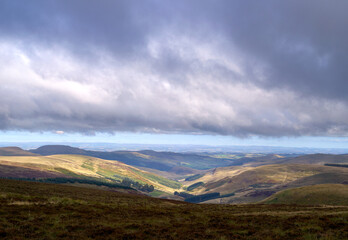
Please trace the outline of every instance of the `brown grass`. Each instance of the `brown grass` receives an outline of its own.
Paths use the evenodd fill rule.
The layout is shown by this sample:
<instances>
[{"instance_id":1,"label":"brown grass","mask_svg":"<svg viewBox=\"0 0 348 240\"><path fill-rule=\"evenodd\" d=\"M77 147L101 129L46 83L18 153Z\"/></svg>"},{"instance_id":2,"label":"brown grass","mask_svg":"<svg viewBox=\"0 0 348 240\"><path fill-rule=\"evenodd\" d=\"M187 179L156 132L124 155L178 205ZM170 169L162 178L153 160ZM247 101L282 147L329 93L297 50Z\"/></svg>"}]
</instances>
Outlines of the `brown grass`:
<instances>
[{"instance_id":1,"label":"brown grass","mask_svg":"<svg viewBox=\"0 0 348 240\"><path fill-rule=\"evenodd\" d=\"M191 204L174 201L157 199L146 197L78 187L8 180L0 180L0 239L348 239L348 207L330 207L283 205L231 205Z\"/></svg>"}]
</instances>

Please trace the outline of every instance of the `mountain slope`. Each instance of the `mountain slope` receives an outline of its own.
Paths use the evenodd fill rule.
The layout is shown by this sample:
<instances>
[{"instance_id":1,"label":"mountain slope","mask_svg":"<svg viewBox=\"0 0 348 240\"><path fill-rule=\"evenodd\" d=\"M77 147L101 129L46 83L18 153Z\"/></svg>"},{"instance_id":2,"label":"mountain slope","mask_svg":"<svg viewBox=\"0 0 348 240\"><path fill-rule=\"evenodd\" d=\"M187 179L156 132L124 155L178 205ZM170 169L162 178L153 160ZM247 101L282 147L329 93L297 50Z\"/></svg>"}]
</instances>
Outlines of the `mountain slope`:
<instances>
[{"instance_id":1,"label":"mountain slope","mask_svg":"<svg viewBox=\"0 0 348 240\"><path fill-rule=\"evenodd\" d=\"M4 166L20 168L22 175L24 174L23 168L28 170L27 177L42 177L36 174L39 172L44 173L62 175L68 177L81 178L79 177L90 178L94 178L104 180L122 181L125 177L142 184L152 185L157 189L162 191L171 193L180 188L180 184L178 183L159 176L136 168L117 161L112 161L79 155L52 155L50 156L0 156L0 165ZM0 177L4 173L0 172ZM11 170L16 171L16 168Z\"/></svg>"},{"instance_id":2,"label":"mountain slope","mask_svg":"<svg viewBox=\"0 0 348 240\"><path fill-rule=\"evenodd\" d=\"M40 154L31 153L33 152L26 151L18 147L0 147L0 156L36 156Z\"/></svg>"},{"instance_id":3,"label":"mountain slope","mask_svg":"<svg viewBox=\"0 0 348 240\"><path fill-rule=\"evenodd\" d=\"M334 167L315 165L292 164L279 164L275 165L268 165L256 167L229 167L219 168L200 177L191 181L182 182L188 189L192 189L192 186L198 186L188 193L196 195L211 193L220 193L220 195L229 195L233 193L233 195L222 199L218 199L210 202L218 203L220 202L231 203L254 202L264 199L279 191L289 188L318 184L337 183L348 183L348 168Z\"/></svg>"},{"instance_id":4,"label":"mountain slope","mask_svg":"<svg viewBox=\"0 0 348 240\"><path fill-rule=\"evenodd\" d=\"M267 184L271 185L280 184L286 184L307 177L323 173L330 173L334 174L341 173L348 173L348 170L343 168L332 167L316 165L292 164L279 164L275 165L267 165L254 168L238 168L239 171L235 170L234 175L230 175L230 168L220 168L218 173L213 174L213 176L219 174L217 182L213 178L204 184L205 190L227 193L226 191L234 191L246 188L252 185L259 184ZM225 170L227 172L226 177L221 179ZM204 181L204 176L200 179L195 180L195 182L200 181ZM326 178L319 178L323 181Z\"/></svg>"},{"instance_id":5,"label":"mountain slope","mask_svg":"<svg viewBox=\"0 0 348 240\"><path fill-rule=\"evenodd\" d=\"M348 205L348 185L338 184L323 184L319 185L307 186L304 187L288 189L283 191L281 191L262 201L262 203L271 204L288 204L311 205Z\"/></svg>"},{"instance_id":6,"label":"mountain slope","mask_svg":"<svg viewBox=\"0 0 348 240\"><path fill-rule=\"evenodd\" d=\"M331 154L307 154L309 155L304 155L293 158L283 160L279 160L278 163L285 163L290 164L294 163L301 164L318 164L323 165L326 163L348 163L348 154L337 155Z\"/></svg>"},{"instance_id":7,"label":"mountain slope","mask_svg":"<svg viewBox=\"0 0 348 240\"><path fill-rule=\"evenodd\" d=\"M69 177L69 176L60 172L47 170L42 170L38 168L36 170L35 168L21 167L9 165L0 164L0 177L3 178L34 178L32 177L39 178L50 178L65 177Z\"/></svg>"}]
</instances>

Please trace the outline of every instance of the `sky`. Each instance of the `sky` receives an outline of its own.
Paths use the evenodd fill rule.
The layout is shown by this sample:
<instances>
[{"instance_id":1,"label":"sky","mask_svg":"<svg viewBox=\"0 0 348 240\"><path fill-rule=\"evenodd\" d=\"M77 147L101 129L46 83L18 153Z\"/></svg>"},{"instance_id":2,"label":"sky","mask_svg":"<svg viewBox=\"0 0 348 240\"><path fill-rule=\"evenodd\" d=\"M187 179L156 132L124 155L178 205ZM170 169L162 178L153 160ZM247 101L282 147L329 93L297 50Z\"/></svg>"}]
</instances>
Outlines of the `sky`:
<instances>
[{"instance_id":1,"label":"sky","mask_svg":"<svg viewBox=\"0 0 348 240\"><path fill-rule=\"evenodd\" d=\"M73 0L33 0L26 4L18 0L1 0L0 8L0 142L18 138L18 140L48 138L55 141L92 139L107 142L136 141L202 143L253 144L256 139L259 144L322 145L343 146L348 139L348 32L347 1L303 0L282 1L274 0L261 1L241 0L123 0L113 1Z\"/></svg>"}]
</instances>

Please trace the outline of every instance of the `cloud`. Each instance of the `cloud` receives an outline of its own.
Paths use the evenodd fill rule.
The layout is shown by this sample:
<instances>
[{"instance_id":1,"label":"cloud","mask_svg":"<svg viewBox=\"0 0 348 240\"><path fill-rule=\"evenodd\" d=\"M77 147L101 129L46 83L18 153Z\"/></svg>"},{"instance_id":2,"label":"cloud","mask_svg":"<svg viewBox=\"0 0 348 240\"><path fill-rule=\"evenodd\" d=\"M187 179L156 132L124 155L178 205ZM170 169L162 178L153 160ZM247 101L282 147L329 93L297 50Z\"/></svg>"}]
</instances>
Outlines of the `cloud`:
<instances>
[{"instance_id":1,"label":"cloud","mask_svg":"<svg viewBox=\"0 0 348 240\"><path fill-rule=\"evenodd\" d=\"M65 134L64 133L64 131L61 131L59 130L54 132L59 135Z\"/></svg>"},{"instance_id":2,"label":"cloud","mask_svg":"<svg viewBox=\"0 0 348 240\"><path fill-rule=\"evenodd\" d=\"M54 131L59 132L80 132L84 133L126 131L164 133L222 134L244 137L253 135L262 136L282 136L321 135L340 136L347 135L348 99L346 94L348 73L344 64L348 55L347 35L345 29L348 21L344 14L345 0L334 5L323 1L312 2L294 1L288 2L270 1L261 3L242 1L221 1L216 2L206 1L105 1L98 3L91 1L35 1L29 5L24 5L17 1L1 1L0 6L0 108L0 130Z\"/></svg>"}]
</instances>

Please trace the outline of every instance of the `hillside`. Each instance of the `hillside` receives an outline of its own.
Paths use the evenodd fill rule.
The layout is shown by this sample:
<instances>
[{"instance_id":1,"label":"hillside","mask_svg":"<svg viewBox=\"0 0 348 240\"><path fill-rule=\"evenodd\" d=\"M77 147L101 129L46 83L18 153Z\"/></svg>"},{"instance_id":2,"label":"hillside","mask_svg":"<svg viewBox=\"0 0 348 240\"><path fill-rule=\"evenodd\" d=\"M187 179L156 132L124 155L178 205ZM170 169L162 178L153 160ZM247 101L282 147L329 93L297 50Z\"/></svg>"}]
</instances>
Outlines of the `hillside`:
<instances>
[{"instance_id":1,"label":"hillside","mask_svg":"<svg viewBox=\"0 0 348 240\"><path fill-rule=\"evenodd\" d=\"M18 147L0 147L0 156L36 156L40 154L31 153L33 152L26 151Z\"/></svg>"},{"instance_id":2,"label":"hillside","mask_svg":"<svg viewBox=\"0 0 348 240\"><path fill-rule=\"evenodd\" d=\"M182 183L189 189L196 185L198 186L189 192L195 195L211 193L219 193L222 195L234 195L224 198L219 198L207 202L216 203L232 203L255 202L266 198L279 191L290 188L309 185L331 183L348 183L348 172L347 168L333 167L317 165L291 164L280 164L276 165L268 165L256 167L228 167L220 168L205 174L194 180Z\"/></svg>"},{"instance_id":3,"label":"hillside","mask_svg":"<svg viewBox=\"0 0 348 240\"><path fill-rule=\"evenodd\" d=\"M171 193L180 188L180 184L162 177L136 168L117 161L112 161L79 155L53 155L49 156L0 156L0 170L0 177L9 177L18 176L29 178L56 177L85 178L89 178L105 180L121 181L125 178L144 184L153 185L158 190Z\"/></svg>"},{"instance_id":4,"label":"hillside","mask_svg":"<svg viewBox=\"0 0 348 240\"><path fill-rule=\"evenodd\" d=\"M114 151L110 152L96 151L92 151L68 146L58 145L46 145L30 151L33 153L44 155L67 154L76 154L90 156L110 160L116 160L132 166L146 168L149 172L152 169L164 172L170 172L170 175L163 173L164 176L173 176L173 178L180 176L184 176L197 173L196 170L206 170L219 167L232 166L239 166L247 163L252 164L254 161L256 165L262 165L271 163L279 159L283 159L282 156L271 154L209 154L186 153L164 152L159 152L151 150L135 151Z\"/></svg>"},{"instance_id":5,"label":"hillside","mask_svg":"<svg viewBox=\"0 0 348 240\"><path fill-rule=\"evenodd\" d=\"M5 240L10 239L136 239L283 239L290 236L294 239L348 239L348 227L346 223L348 216L348 207L313 207L286 205L229 205L195 204L151 198L144 196L71 186L0 179L0 208L1 216L0 238Z\"/></svg>"},{"instance_id":6,"label":"hillside","mask_svg":"<svg viewBox=\"0 0 348 240\"><path fill-rule=\"evenodd\" d=\"M163 171L167 171L181 175L185 175L193 172L188 169L194 169L203 170L221 166L226 166L233 165L233 159L217 158L195 154L188 153L158 152L150 150L138 151L118 151L106 152L85 150L68 146L58 145L46 145L30 151L33 153L42 155L69 154L76 154L95 157L110 160L116 160L132 166L141 167ZM182 167L186 168L186 172L184 172Z\"/></svg>"},{"instance_id":7,"label":"hillside","mask_svg":"<svg viewBox=\"0 0 348 240\"><path fill-rule=\"evenodd\" d=\"M311 205L348 205L348 185L338 184L322 184L320 185L306 186L304 187L288 189L277 193L266 199L261 203L272 204L288 204Z\"/></svg>"},{"instance_id":8,"label":"hillside","mask_svg":"<svg viewBox=\"0 0 348 240\"><path fill-rule=\"evenodd\" d=\"M327 163L340 164L348 163L348 154L334 155L336 154L307 154L309 155L304 155L293 158L286 159L282 160L280 160L276 163L280 163L295 164L293 163L302 164L318 164L323 165Z\"/></svg>"}]
</instances>

